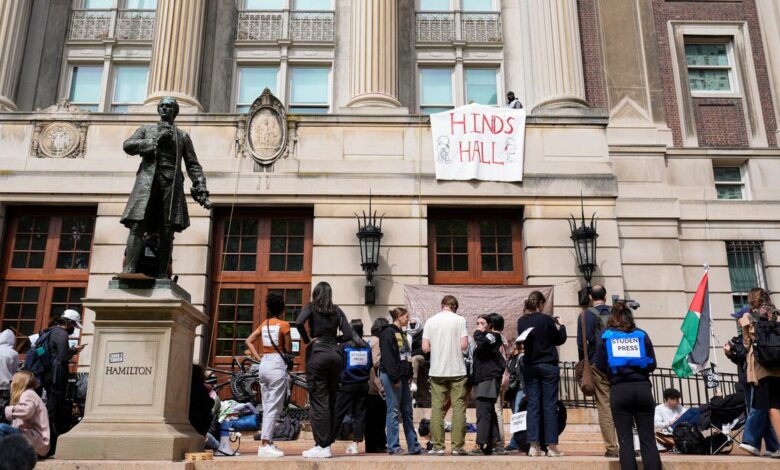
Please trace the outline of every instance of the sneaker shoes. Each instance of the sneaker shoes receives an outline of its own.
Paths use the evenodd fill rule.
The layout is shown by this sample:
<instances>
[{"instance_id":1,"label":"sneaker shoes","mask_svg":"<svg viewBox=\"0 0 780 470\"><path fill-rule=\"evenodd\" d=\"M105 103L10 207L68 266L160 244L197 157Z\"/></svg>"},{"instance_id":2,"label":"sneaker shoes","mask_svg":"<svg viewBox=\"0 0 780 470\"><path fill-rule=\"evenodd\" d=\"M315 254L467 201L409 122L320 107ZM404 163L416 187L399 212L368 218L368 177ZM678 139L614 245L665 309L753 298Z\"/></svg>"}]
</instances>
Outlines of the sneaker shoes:
<instances>
[{"instance_id":1,"label":"sneaker shoes","mask_svg":"<svg viewBox=\"0 0 780 470\"><path fill-rule=\"evenodd\" d=\"M424 452L423 451L422 447L418 445L418 447L413 451L408 452L408 455L420 455Z\"/></svg>"},{"instance_id":2,"label":"sneaker shoes","mask_svg":"<svg viewBox=\"0 0 780 470\"><path fill-rule=\"evenodd\" d=\"M619 452L614 450L612 451L609 450L605 452L604 456L607 458L619 458Z\"/></svg>"},{"instance_id":3,"label":"sneaker shoes","mask_svg":"<svg viewBox=\"0 0 780 470\"><path fill-rule=\"evenodd\" d=\"M492 449L492 454L497 455L507 455L508 451L507 450L504 446L500 445Z\"/></svg>"},{"instance_id":4,"label":"sneaker shoes","mask_svg":"<svg viewBox=\"0 0 780 470\"><path fill-rule=\"evenodd\" d=\"M769 454L769 457L775 459L780 459L780 449Z\"/></svg>"},{"instance_id":5,"label":"sneaker shoes","mask_svg":"<svg viewBox=\"0 0 780 470\"><path fill-rule=\"evenodd\" d=\"M445 451L442 449L438 450L432 449L430 450L428 450L427 455L436 456L443 456L445 455Z\"/></svg>"},{"instance_id":6,"label":"sneaker shoes","mask_svg":"<svg viewBox=\"0 0 780 470\"><path fill-rule=\"evenodd\" d=\"M557 448L557 446L548 446L547 455L549 457L561 457L565 455L564 453Z\"/></svg>"},{"instance_id":7,"label":"sneaker shoes","mask_svg":"<svg viewBox=\"0 0 780 470\"><path fill-rule=\"evenodd\" d=\"M317 459L324 458L329 458L332 456L330 447L323 448L318 445L303 452L302 455L305 458L313 458Z\"/></svg>"},{"instance_id":8,"label":"sneaker shoes","mask_svg":"<svg viewBox=\"0 0 780 470\"><path fill-rule=\"evenodd\" d=\"M755 456L760 456L761 454L761 450L749 444L745 443L742 443L738 446L742 449Z\"/></svg>"},{"instance_id":9,"label":"sneaker shoes","mask_svg":"<svg viewBox=\"0 0 780 470\"><path fill-rule=\"evenodd\" d=\"M406 455L406 451L402 448L399 447L388 452L389 455L394 456L401 456Z\"/></svg>"},{"instance_id":10,"label":"sneaker shoes","mask_svg":"<svg viewBox=\"0 0 780 470\"><path fill-rule=\"evenodd\" d=\"M472 450L468 451L468 455L471 456L484 456L485 454L481 448L479 447L474 447Z\"/></svg>"},{"instance_id":11,"label":"sneaker shoes","mask_svg":"<svg viewBox=\"0 0 780 470\"><path fill-rule=\"evenodd\" d=\"M468 456L469 454L469 452L468 452L462 448L458 449L453 449L451 453L454 456Z\"/></svg>"},{"instance_id":12,"label":"sneaker shoes","mask_svg":"<svg viewBox=\"0 0 780 470\"><path fill-rule=\"evenodd\" d=\"M284 453L275 446L271 444L267 444L259 447L258 452L258 457L267 458L279 458L284 457Z\"/></svg>"},{"instance_id":13,"label":"sneaker shoes","mask_svg":"<svg viewBox=\"0 0 780 470\"><path fill-rule=\"evenodd\" d=\"M349 455L354 455L359 454L359 447L357 443L353 442L347 446L346 449L346 453Z\"/></svg>"},{"instance_id":14,"label":"sneaker shoes","mask_svg":"<svg viewBox=\"0 0 780 470\"><path fill-rule=\"evenodd\" d=\"M532 445L529 449L528 454L526 454L530 457L539 457L544 455L543 451L537 446Z\"/></svg>"}]
</instances>

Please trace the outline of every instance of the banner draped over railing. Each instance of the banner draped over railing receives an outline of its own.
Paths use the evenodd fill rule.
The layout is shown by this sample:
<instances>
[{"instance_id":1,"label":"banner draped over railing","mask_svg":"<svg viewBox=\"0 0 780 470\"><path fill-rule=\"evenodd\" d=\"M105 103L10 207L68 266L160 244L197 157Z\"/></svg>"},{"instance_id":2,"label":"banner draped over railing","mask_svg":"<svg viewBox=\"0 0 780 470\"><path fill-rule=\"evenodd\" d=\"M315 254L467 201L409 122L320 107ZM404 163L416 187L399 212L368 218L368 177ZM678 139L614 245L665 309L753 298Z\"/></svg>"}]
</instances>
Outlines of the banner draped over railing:
<instances>
[{"instance_id":1,"label":"banner draped over railing","mask_svg":"<svg viewBox=\"0 0 780 470\"><path fill-rule=\"evenodd\" d=\"M524 146L526 115L525 109L499 108L475 104L471 104L448 111L431 115L431 128L437 180L472 180L514 182L520 182L523 178Z\"/></svg>"}]
</instances>

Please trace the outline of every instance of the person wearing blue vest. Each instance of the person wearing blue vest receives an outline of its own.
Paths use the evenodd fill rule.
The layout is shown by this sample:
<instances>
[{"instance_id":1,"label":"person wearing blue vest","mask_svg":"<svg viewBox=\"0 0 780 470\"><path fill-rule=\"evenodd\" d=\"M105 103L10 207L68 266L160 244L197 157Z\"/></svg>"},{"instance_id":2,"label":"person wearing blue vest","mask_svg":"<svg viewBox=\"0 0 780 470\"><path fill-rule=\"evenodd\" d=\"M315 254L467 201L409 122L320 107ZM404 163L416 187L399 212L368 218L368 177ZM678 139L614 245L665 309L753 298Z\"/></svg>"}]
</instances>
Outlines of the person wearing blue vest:
<instances>
[{"instance_id":1,"label":"person wearing blue vest","mask_svg":"<svg viewBox=\"0 0 780 470\"><path fill-rule=\"evenodd\" d=\"M618 439L620 466L622 470L637 469L633 436L633 428L635 423L638 432L643 466L644 470L661 470L661 462L654 435L654 412L656 404L652 392L652 386L648 376L656 369L656 360L653 345L646 332L636 327L632 313L624 301L620 300L613 305L606 329L597 345L594 360L596 367L608 376L611 384L610 403Z\"/></svg>"},{"instance_id":2,"label":"person wearing blue vest","mask_svg":"<svg viewBox=\"0 0 780 470\"><path fill-rule=\"evenodd\" d=\"M346 449L346 453L353 455L359 453L359 445L363 440L367 398L369 387L368 383L373 365L371 344L363 339L363 322L358 319L349 321L353 331L353 339L341 345L344 365L341 377L341 385L336 401L336 421L339 425L336 435L338 434L345 418L348 414L352 419L353 441ZM334 435L333 440L337 440Z\"/></svg>"}]
</instances>

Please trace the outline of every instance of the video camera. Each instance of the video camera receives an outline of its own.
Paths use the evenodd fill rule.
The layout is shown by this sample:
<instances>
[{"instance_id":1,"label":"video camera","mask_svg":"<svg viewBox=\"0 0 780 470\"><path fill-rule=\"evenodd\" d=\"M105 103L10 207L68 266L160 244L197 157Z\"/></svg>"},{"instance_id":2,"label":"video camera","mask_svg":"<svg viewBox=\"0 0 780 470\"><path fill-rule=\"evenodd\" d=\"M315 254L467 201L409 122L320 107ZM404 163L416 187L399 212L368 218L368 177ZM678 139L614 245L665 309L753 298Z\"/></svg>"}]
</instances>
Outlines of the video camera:
<instances>
[{"instance_id":1,"label":"video camera","mask_svg":"<svg viewBox=\"0 0 780 470\"><path fill-rule=\"evenodd\" d=\"M640 303L636 301L627 298L621 299L620 299L619 295L612 295L611 300L612 298L612 305L619 301L623 301L630 309L634 311L639 309L640 307Z\"/></svg>"}]
</instances>

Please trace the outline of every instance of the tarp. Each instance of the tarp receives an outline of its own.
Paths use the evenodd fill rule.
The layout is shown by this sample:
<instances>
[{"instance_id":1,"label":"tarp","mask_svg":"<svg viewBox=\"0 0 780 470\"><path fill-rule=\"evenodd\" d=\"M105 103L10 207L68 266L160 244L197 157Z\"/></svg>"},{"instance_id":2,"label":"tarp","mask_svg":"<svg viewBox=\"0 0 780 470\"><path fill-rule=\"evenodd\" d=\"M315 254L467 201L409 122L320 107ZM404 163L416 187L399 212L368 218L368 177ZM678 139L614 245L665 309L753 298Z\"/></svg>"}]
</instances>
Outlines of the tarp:
<instances>
[{"instance_id":1,"label":"tarp","mask_svg":"<svg viewBox=\"0 0 780 470\"><path fill-rule=\"evenodd\" d=\"M457 298L459 305L458 313L466 318L469 331L473 331L476 327L476 320L479 315L487 313L497 313L503 316L505 323L504 336L513 341L517 334L517 320L522 315L524 302L530 293L536 290L540 291L547 300L543 312L552 315L554 303L554 286L483 286L461 285L404 285L404 302L412 317L418 317L423 324L429 318L441 310L441 300L446 295L452 295Z\"/></svg>"},{"instance_id":2,"label":"tarp","mask_svg":"<svg viewBox=\"0 0 780 470\"><path fill-rule=\"evenodd\" d=\"M431 115L431 127L436 176L437 180L479 180L486 181L519 182L523 180L523 168L526 113L524 109L511 109L471 104L448 111Z\"/></svg>"}]
</instances>

